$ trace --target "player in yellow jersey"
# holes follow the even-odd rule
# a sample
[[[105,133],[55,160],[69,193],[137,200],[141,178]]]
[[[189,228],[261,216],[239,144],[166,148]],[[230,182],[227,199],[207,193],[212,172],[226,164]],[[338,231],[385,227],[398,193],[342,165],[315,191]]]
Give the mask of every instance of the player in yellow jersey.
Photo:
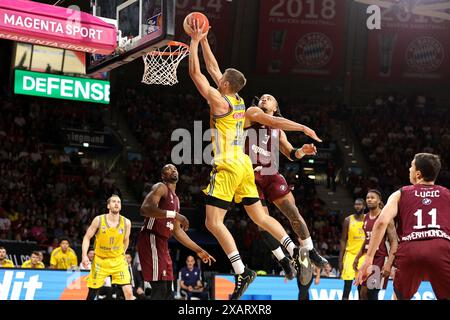
[[[63,237],[60,241],[60,246],[51,252],[50,265],[50,269],[55,269],[68,270],[76,268],[78,265],[78,260],[75,252],[70,246],[69,240]]]
[[[344,281],[344,289],[342,297],[343,300],[348,300],[351,289],[352,283],[355,278],[355,271],[353,267],[353,263],[361,248],[365,240],[365,235],[363,226],[365,215],[365,203],[363,199],[359,198],[354,201],[354,206],[356,213],[345,218],[343,225],[341,243],[341,248],[339,258],[339,270],[341,277]],[[360,257],[358,269],[364,260],[364,256]]]
[[[39,252],[35,251],[33,252],[32,253],[30,259],[24,262],[21,267],[23,268],[40,269],[44,269],[45,267],[45,265],[41,262],[40,261]]]
[[[97,295],[98,289],[103,286],[107,277],[111,276],[113,284],[121,286],[126,300],[134,300],[131,284],[131,279],[127,263],[125,258],[125,254],[129,244],[129,239],[131,228],[131,224],[130,220],[120,215],[121,207],[121,201],[120,197],[116,195],[112,195],[107,201],[108,213],[101,215],[95,217],[85,234],[82,245],[82,262],[85,268],[89,265],[90,261],[87,255],[91,239],[95,234],[94,257],[92,263],[87,285],[89,289],[87,300],[94,300]]]
[[[5,248],[4,247],[0,247],[0,268],[13,268],[15,267],[13,262],[11,260],[7,259],[7,253]]]
[[[267,115],[259,107],[251,107],[246,112],[244,100],[237,93],[246,85],[246,80],[243,74],[235,69],[228,69],[222,74],[206,39],[207,32],[202,34],[202,26],[198,26],[198,21],[194,19],[193,31],[191,37],[189,61],[189,72],[192,79],[200,93],[208,102],[210,107],[211,123],[214,134],[212,138],[214,155],[210,184],[204,191],[206,195],[206,227],[214,235],[229,258],[235,273],[235,287],[231,299],[239,299],[256,276],[255,272],[245,267],[240,257],[235,241],[223,222],[226,213],[233,199],[237,203],[242,203],[247,213],[256,224],[270,233],[285,246],[290,255],[294,260],[296,268],[300,271],[300,266],[307,258],[307,250],[299,250],[278,221],[266,214],[261,204],[255,182],[253,167],[250,158],[243,151],[245,121],[257,122],[285,130],[301,131],[321,142],[314,131],[302,125],[286,119]],[[200,43],[208,71],[217,85],[218,89],[211,87],[208,80],[201,72],[198,54],[198,47]]]

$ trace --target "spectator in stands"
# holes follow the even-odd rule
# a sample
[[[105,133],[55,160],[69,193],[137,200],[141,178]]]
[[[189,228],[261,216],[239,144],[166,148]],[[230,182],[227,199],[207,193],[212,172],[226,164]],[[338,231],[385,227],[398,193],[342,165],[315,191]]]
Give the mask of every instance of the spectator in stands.
[[[10,220],[6,215],[6,214],[5,210],[1,207],[0,208],[0,239],[8,239],[9,237],[11,225],[11,221]]]
[[[7,259],[7,252],[5,248],[4,247],[0,247],[0,268],[13,268],[15,267],[13,262],[11,260]]]
[[[188,256],[186,260],[186,266],[181,269],[179,273],[180,285],[181,289],[180,291],[181,295],[186,297],[187,300],[191,300],[192,296],[198,298],[202,300],[208,300],[208,295],[203,285],[202,280],[201,273],[200,269],[194,266],[195,260],[193,256]]]
[[[322,269],[321,276],[328,277],[336,277],[336,270],[332,268],[331,264],[327,263],[329,264],[326,264],[324,269]]]
[[[23,268],[40,269],[44,269],[45,267],[45,266],[40,260],[40,256],[38,251],[34,251],[31,255],[31,258],[23,263],[21,267]]]
[[[78,260],[75,252],[71,247],[70,249],[70,244],[68,239],[64,238],[60,240],[60,247],[59,247],[52,251],[50,261],[50,269],[57,269],[68,270],[72,269],[77,268],[78,264]]]

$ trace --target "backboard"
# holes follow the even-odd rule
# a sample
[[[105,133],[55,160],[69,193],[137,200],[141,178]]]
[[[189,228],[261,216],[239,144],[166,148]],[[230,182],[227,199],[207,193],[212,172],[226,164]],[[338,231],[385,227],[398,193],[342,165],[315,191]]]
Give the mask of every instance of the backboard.
[[[174,38],[175,32],[175,4],[176,0],[92,0],[92,14],[111,24],[115,25],[118,31],[117,48],[114,54],[105,56],[88,54],[87,63],[87,74],[94,74],[109,71],[119,66],[139,58],[147,52],[163,46]]]

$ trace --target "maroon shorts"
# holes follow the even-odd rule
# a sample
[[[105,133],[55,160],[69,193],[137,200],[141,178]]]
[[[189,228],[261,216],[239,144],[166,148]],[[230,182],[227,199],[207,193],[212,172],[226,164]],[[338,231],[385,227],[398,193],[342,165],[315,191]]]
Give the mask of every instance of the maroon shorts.
[[[168,244],[168,240],[157,236],[154,234],[147,231],[140,231],[138,238],[138,250],[139,258],[142,270],[142,274],[145,281],[174,281],[172,261],[169,253]]]
[[[290,190],[287,183],[285,179],[282,175],[278,173],[273,175],[262,175],[258,172],[255,172],[255,181],[258,191],[260,199],[265,200],[272,202],[290,193]]]
[[[422,281],[430,281],[433,290],[437,299],[450,299],[450,241],[438,238],[436,239],[404,242],[400,243],[396,254],[395,265],[397,269],[394,280],[394,291],[399,299],[411,299],[418,289]]]
[[[360,284],[363,286],[367,286],[367,281],[371,282],[371,288],[380,288],[379,284],[382,284],[382,289],[386,289],[388,282],[388,278],[383,278],[382,275],[382,270],[385,263],[385,256],[375,256],[373,262],[373,266],[377,266],[379,270],[379,272],[374,271],[373,270],[371,275],[365,281]],[[379,275],[375,277],[374,276],[374,275]]]

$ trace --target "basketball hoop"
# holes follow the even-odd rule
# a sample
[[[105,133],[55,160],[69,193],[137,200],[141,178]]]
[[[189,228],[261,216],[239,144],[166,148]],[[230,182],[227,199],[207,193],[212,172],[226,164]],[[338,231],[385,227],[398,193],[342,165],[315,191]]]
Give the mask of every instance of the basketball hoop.
[[[143,57],[145,67],[142,82],[146,84],[175,85],[174,84],[178,83],[177,74],[177,68],[182,59],[188,55],[189,51],[189,46],[181,42],[170,41],[167,45],[154,51],[146,53]]]

